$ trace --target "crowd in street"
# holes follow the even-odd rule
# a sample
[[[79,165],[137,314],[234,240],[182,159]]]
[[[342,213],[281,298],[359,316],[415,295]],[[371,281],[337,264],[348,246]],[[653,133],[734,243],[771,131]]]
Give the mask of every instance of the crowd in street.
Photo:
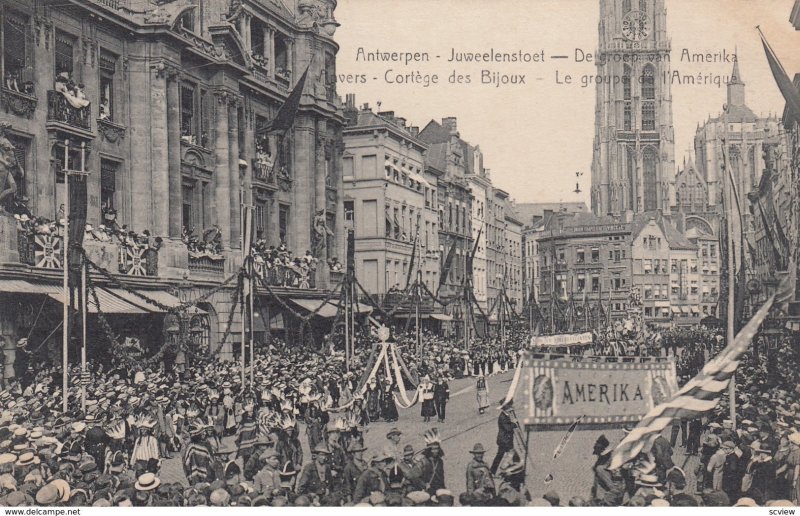
[[[446,452],[470,454],[466,490],[445,484],[446,445],[436,429],[426,430],[421,450],[404,443],[402,432],[392,427],[383,446],[367,449],[363,434],[374,421],[392,422],[408,417],[445,424],[450,380],[471,375],[476,381],[476,414],[491,406],[486,377],[514,368],[525,338],[475,341],[468,351],[460,341],[425,333],[422,353],[416,353],[414,336],[398,336],[395,342],[407,368],[403,378],[419,388],[419,409],[398,412],[396,382],[387,374],[367,375],[370,346],[360,346],[347,371],[341,352],[301,350],[275,339],[256,353],[252,383],[237,361],[226,362],[198,356],[174,365],[157,364],[134,367],[90,362],[90,373],[82,382],[79,367],[72,369],[67,411],[62,410],[61,374],[57,366],[32,368],[0,392],[0,505],[145,506],[298,506],[523,505],[548,506],[563,504],[557,492],[533,499],[524,486],[524,465],[513,439],[517,428],[512,401],[502,406],[497,422],[496,452],[492,462],[484,460],[490,446],[480,443]],[[602,436],[595,445],[594,486],[564,503],[571,505],[687,506],[766,505],[797,503],[800,492],[800,395],[797,345],[787,335],[770,347],[760,336],[756,348],[741,363],[737,377],[737,414],[735,426],[728,416],[728,400],[723,398],[716,411],[701,419],[675,422],[670,435],[659,437],[650,449],[617,471],[607,469],[614,444]],[[670,334],[659,335],[673,354],[677,351],[680,382],[725,345],[717,331],[699,330],[673,349]],[[164,462],[179,458],[185,480],[162,481]],[[700,465],[686,472],[679,464],[694,454]]]

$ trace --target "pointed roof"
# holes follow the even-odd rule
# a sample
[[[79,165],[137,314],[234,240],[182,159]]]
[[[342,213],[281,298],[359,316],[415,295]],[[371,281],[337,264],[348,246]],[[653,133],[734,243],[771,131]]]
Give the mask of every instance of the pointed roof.
[[[738,84],[742,85],[746,84],[742,81],[742,77],[739,70],[738,57],[734,60],[733,69],[731,74],[731,78],[729,84]]]

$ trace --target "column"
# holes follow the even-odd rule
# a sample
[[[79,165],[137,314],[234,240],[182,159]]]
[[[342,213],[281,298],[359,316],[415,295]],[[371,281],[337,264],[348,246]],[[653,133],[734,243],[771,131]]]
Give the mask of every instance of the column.
[[[151,85],[151,118],[150,135],[151,139],[150,152],[151,174],[151,232],[155,235],[167,235],[170,216],[169,179],[168,140],[168,116],[166,68],[155,72],[156,76]],[[145,148],[139,150],[145,152]]]
[[[239,159],[238,132],[238,98],[232,95],[229,100],[228,109],[228,143],[229,147],[228,160],[230,187],[230,236],[231,248],[237,248],[241,249],[241,219],[242,207],[241,205],[244,200],[241,189],[242,185],[240,176]]]
[[[344,196],[343,175],[342,156],[344,149],[341,133],[337,133],[332,163],[336,174],[336,183],[335,181],[337,199],[336,206],[336,237],[335,256],[338,257],[340,262],[344,260],[346,251],[346,232],[344,228],[345,217],[344,214]],[[379,216],[379,228],[381,223],[385,224],[385,217]]]
[[[290,248],[299,253],[311,248],[311,228],[314,214],[315,198],[315,187],[314,183],[316,158],[314,154],[315,142],[315,130],[313,118],[301,115],[295,120],[294,137],[294,153],[291,174],[294,180],[293,185],[293,203],[290,224],[290,235],[289,242]]]
[[[327,224],[327,209],[325,175],[325,148],[327,140],[326,129],[327,125],[324,119],[317,122],[317,132],[315,140],[315,163],[313,173],[315,196],[315,208],[312,217],[315,217],[319,212],[323,212]],[[327,237],[323,235],[317,243],[317,250],[312,250],[316,257],[322,260],[327,260]]]
[[[275,32],[273,28],[269,28],[264,31],[264,51],[267,62],[268,74],[270,77],[274,77],[275,71],[275,63],[274,40]]]
[[[231,226],[230,213],[230,181],[228,123],[228,105],[229,93],[224,91],[215,91],[216,102],[215,129],[215,143],[214,147],[215,165],[214,173],[215,177],[214,214],[217,224],[221,231],[222,244],[226,248],[230,248],[230,230]]]
[[[267,240],[269,245],[277,247],[280,245],[279,230],[279,205],[273,193],[269,200],[269,205],[270,215],[268,221],[268,226],[266,229]]]
[[[179,85],[177,70],[173,70],[167,77],[167,110],[168,114],[167,123],[168,148],[169,184],[169,212],[168,237],[173,238],[180,238],[182,233],[182,189],[180,132]]]

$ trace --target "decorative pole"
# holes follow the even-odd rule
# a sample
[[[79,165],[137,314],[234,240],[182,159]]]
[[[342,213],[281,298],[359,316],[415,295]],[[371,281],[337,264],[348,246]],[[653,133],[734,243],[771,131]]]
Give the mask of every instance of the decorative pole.
[[[65,414],[68,410],[68,390],[69,386],[68,371],[69,318],[70,301],[71,295],[68,278],[69,274],[68,260],[69,238],[69,172],[68,168],[69,152],[69,140],[64,140],[64,162],[65,184],[66,188],[63,233],[63,256],[62,260],[63,270],[63,309],[62,354],[62,409]]]

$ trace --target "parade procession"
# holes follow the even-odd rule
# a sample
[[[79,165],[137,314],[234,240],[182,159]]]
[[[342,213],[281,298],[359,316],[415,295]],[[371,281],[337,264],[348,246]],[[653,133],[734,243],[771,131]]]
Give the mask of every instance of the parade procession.
[[[441,0],[0,0],[0,506],[57,516],[102,507],[475,507],[794,507],[800,504],[800,90],[800,0],[601,0],[475,3]]]

